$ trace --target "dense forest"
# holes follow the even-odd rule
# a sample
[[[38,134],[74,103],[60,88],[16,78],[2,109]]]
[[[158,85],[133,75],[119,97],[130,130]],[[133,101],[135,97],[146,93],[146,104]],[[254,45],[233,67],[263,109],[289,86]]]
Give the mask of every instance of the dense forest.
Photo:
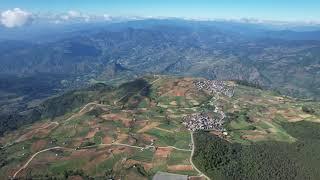
[[[320,171],[316,170],[320,167],[320,155],[318,151],[320,148],[320,124],[308,122],[301,121],[303,122],[287,123],[283,123],[282,125],[288,133],[295,137],[298,141],[291,143],[269,141],[253,143],[250,145],[244,145],[237,143],[232,143],[206,132],[201,132],[195,133],[196,150],[193,158],[195,163],[199,169],[206,173],[210,177],[217,179],[260,179],[292,179],[290,180],[312,179],[317,180],[320,176]]]

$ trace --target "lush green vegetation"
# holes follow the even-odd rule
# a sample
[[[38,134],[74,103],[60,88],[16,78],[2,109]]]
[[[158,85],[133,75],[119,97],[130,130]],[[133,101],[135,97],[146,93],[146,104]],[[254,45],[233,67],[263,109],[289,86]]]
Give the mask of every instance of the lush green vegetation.
[[[39,118],[40,113],[34,109],[37,105],[45,99],[49,97],[60,93],[64,91],[69,88],[74,88],[74,85],[70,84],[62,83],[67,79],[74,78],[70,75],[64,74],[40,73],[35,74],[22,76],[19,73],[19,76],[12,75],[0,74],[0,135],[2,135],[5,131],[12,130],[22,126],[22,125],[31,123],[35,121]]]
[[[153,151],[151,150],[144,150],[142,151],[138,150],[129,158],[131,159],[144,162],[152,162],[153,156]]]
[[[85,159],[73,159],[75,160],[71,160],[59,162],[54,164],[49,167],[50,171],[56,174],[63,173],[66,171],[70,170],[79,169],[80,169],[83,164],[85,163]]]
[[[305,106],[307,105],[303,106],[302,107],[302,111],[309,114],[314,114],[316,112],[313,107],[309,106]]]
[[[263,89],[263,87],[257,82],[250,82],[246,80],[241,80],[235,79],[237,80],[233,80],[238,84],[241,85],[255,88],[259,89]]]
[[[320,124],[302,121],[303,122],[289,123],[282,123],[283,128],[291,135],[297,139],[297,141],[293,143],[270,141],[252,143],[249,145],[245,145],[238,143],[231,143],[227,141],[208,133],[200,132],[195,134],[196,148],[194,157],[194,161],[198,167],[202,170],[209,176],[215,179],[298,179],[318,179],[320,176],[318,169],[320,166],[320,155],[318,151],[320,148]]]
[[[170,155],[168,161],[168,165],[183,164],[189,164],[189,160],[191,153],[191,152],[182,151],[174,150],[170,153]]]

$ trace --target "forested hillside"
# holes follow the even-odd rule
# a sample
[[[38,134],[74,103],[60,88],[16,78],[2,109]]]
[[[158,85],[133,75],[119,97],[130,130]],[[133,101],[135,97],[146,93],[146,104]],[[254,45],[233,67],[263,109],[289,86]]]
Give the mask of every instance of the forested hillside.
[[[255,143],[248,145],[243,145],[239,143],[231,143],[218,137],[209,134],[204,132],[198,133],[195,137],[197,147],[194,159],[199,168],[215,179],[250,179],[254,180],[263,179],[311,179],[316,180],[320,175],[317,169],[320,165],[319,159],[320,157],[316,150],[320,148],[320,143],[318,138],[320,126],[319,123],[301,122],[295,123],[287,123],[283,124],[284,128],[294,137],[298,139],[297,141],[293,143],[270,141]]]

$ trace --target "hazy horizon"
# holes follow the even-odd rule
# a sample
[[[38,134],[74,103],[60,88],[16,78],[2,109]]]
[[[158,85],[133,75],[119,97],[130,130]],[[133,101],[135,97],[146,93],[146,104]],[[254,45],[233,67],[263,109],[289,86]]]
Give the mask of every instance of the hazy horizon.
[[[10,0],[5,0],[0,3],[1,24],[7,27],[12,27],[21,26],[33,20],[45,19],[57,23],[64,21],[77,20],[82,20],[88,22],[94,20],[111,20],[112,17],[118,17],[169,18],[179,18],[201,20],[238,20],[258,22],[273,22],[310,23],[319,23],[320,15],[318,9],[320,2],[315,0],[299,1],[293,1],[285,0],[277,1],[263,0],[259,1],[249,0],[234,1],[230,0],[220,1],[197,0],[153,1],[141,0],[131,1],[127,0],[109,1],[95,0],[91,1],[79,0],[71,0],[67,2],[62,0],[55,0],[49,5],[47,1],[34,0],[28,1]]]

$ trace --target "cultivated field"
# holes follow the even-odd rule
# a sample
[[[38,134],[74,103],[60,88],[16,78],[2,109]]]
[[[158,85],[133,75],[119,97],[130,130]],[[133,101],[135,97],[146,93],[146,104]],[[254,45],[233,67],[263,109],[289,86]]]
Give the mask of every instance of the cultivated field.
[[[318,109],[312,113],[304,112],[302,106],[320,107],[318,103],[300,101],[287,97],[282,97],[270,91],[264,91],[245,86],[236,85],[232,82],[227,82],[235,87],[233,97],[224,96],[197,89],[194,84],[195,79],[187,78],[176,78],[164,76],[150,76],[141,80],[122,85],[112,92],[107,92],[98,101],[92,102],[70,113],[49,120],[45,119],[30,126],[23,127],[16,131],[5,135],[0,141],[3,146],[2,153],[6,155],[6,165],[0,169],[1,178],[16,177],[34,177],[53,176],[60,177],[65,176],[66,172],[72,175],[84,174],[94,177],[114,177],[126,179],[147,179],[153,176],[156,172],[160,171],[197,176],[199,172],[190,161],[193,146],[190,136],[190,131],[186,129],[182,123],[182,118],[190,114],[204,112],[212,115],[217,104],[226,115],[226,128],[228,135],[224,135],[220,132],[212,131],[211,133],[231,142],[237,142],[247,144],[260,141],[294,142],[297,140],[282,128],[281,123],[303,121],[320,122]]]

